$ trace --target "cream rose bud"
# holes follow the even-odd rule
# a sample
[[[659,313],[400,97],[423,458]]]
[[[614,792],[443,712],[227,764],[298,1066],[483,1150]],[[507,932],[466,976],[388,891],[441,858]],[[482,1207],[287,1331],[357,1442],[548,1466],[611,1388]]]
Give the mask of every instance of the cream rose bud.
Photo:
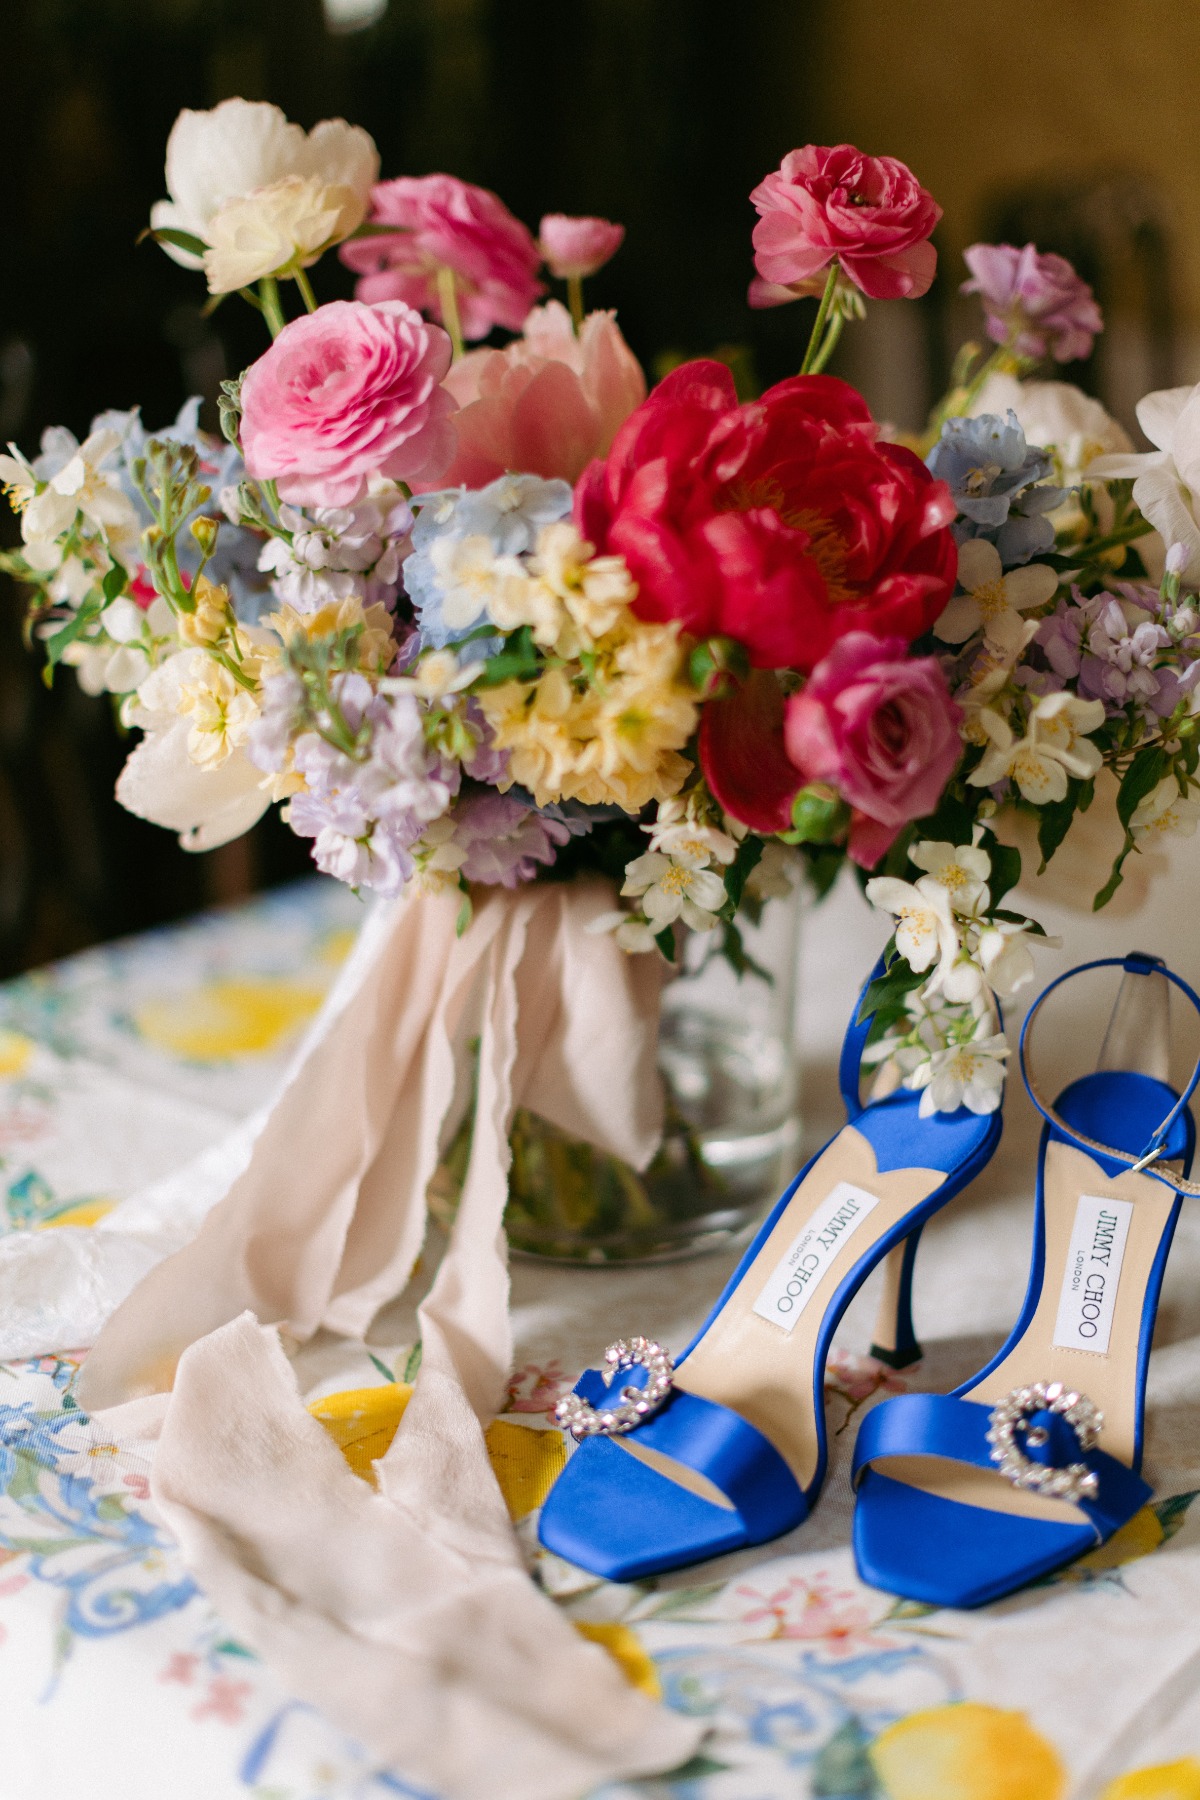
[[[263,277],[293,272],[297,266],[307,267],[316,262],[325,250],[349,236],[366,216],[367,200],[348,186],[324,183],[313,177],[292,176],[229,203],[209,222],[209,246],[203,260],[210,293],[226,293],[251,285]]]
[[[307,134],[275,105],[232,98],[207,111],[183,110],[178,116],[167,141],[166,182],[170,198],[156,203],[151,212],[152,227],[179,230],[211,243],[211,222],[230,203],[293,177],[312,179],[325,186],[348,188],[362,201],[363,217],[379,170],[379,155],[368,132],[341,119],[321,121]],[[170,257],[187,267],[200,268],[202,259],[173,245],[163,244]]]

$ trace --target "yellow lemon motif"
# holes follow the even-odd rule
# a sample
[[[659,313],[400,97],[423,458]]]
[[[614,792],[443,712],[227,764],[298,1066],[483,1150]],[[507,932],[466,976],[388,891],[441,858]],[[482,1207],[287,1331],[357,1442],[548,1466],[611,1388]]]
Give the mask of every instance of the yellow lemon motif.
[[[1200,1800],[1200,1761],[1193,1757],[1186,1757],[1177,1761],[1130,1772],[1118,1778],[1104,1789],[1101,1800]]]
[[[36,1047],[33,1041],[18,1033],[5,1029],[0,1029],[0,1079],[14,1077],[22,1073],[28,1064]]]
[[[194,1062],[214,1062],[269,1051],[314,1015],[324,998],[322,990],[277,979],[219,979],[189,994],[146,1003],[134,1015],[140,1035],[166,1050]]]
[[[619,1623],[597,1623],[574,1621],[576,1631],[586,1639],[599,1645],[614,1659],[630,1684],[656,1701],[662,1699],[662,1690],[655,1666],[634,1632],[628,1627]]]
[[[1052,1745],[1020,1713],[973,1702],[960,1702],[915,1713],[886,1728],[870,1746],[869,1756],[889,1800],[1061,1800],[1067,1788],[1067,1772]]]
[[[1164,1528],[1159,1518],[1150,1506],[1144,1506],[1103,1544],[1079,1559],[1071,1567],[1070,1573],[1091,1571],[1099,1573],[1115,1569],[1155,1551],[1164,1541]]]
[[[409,1383],[393,1383],[331,1394],[311,1402],[308,1409],[329,1432],[354,1473],[374,1485],[376,1478],[373,1466],[391,1444],[413,1389]],[[540,1505],[565,1461],[565,1447],[560,1433],[532,1429],[505,1419],[495,1419],[485,1431],[489,1459],[514,1523]]]
[[[33,1229],[49,1230],[64,1226],[90,1227],[113,1210],[117,1203],[114,1198],[87,1198],[68,1206],[51,1217],[38,1222]]]
[[[311,1402],[308,1409],[330,1433],[354,1473],[373,1484],[375,1480],[373,1465],[390,1446],[412,1392],[410,1383],[393,1383],[335,1393]]]
[[[565,1463],[567,1452],[560,1432],[533,1429],[499,1417],[490,1423],[485,1434],[489,1458],[514,1523],[540,1506]]]

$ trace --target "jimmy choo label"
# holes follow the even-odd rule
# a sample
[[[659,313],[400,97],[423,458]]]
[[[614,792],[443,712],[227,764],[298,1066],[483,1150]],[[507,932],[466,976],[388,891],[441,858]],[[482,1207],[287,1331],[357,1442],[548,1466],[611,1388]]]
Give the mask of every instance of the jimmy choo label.
[[[790,1333],[843,1245],[876,1206],[880,1198],[851,1183],[843,1181],[836,1184],[826,1201],[817,1209],[766,1281],[753,1307],[754,1313]]]
[[[1082,1195],[1078,1201],[1056,1321],[1053,1345],[1104,1355],[1108,1353],[1119,1280],[1134,1204],[1118,1199]]]

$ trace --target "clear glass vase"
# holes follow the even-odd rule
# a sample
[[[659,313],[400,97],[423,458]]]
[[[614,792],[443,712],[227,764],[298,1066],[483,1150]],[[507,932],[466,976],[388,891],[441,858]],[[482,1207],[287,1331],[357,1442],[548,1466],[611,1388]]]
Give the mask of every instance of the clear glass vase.
[[[506,1226],[513,1254],[564,1263],[596,1265],[662,1261],[692,1255],[746,1233],[799,1167],[798,1062],[795,1034],[797,955],[802,912],[801,890],[768,900],[757,925],[740,921],[747,965],[740,977],[716,948],[716,934],[687,934],[681,971],[664,990],[658,1059],[665,1087],[666,1121],[662,1145],[648,1169],[640,1173],[617,1158],[568,1136],[524,1108],[514,1117]],[[469,1154],[471,1128],[466,1120],[447,1150],[428,1195],[434,1214],[447,1223],[453,1214]]]

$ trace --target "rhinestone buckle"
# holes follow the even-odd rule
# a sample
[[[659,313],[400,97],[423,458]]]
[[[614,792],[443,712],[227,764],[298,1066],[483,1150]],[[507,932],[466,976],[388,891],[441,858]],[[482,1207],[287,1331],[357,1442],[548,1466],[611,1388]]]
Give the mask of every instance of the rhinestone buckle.
[[[1103,1415],[1091,1400],[1057,1381],[1034,1383],[1016,1388],[992,1409],[987,1436],[991,1459],[1016,1487],[1066,1501],[1095,1500],[1099,1486],[1097,1475],[1081,1461],[1058,1467],[1034,1462],[1026,1453],[1026,1446],[1046,1443],[1048,1435],[1043,1427],[1029,1427],[1028,1420],[1040,1410],[1061,1415],[1074,1429],[1081,1450],[1087,1452],[1097,1443],[1103,1424]]]
[[[673,1386],[674,1360],[661,1344],[640,1335],[627,1340],[618,1340],[605,1351],[604,1360],[608,1368],[605,1378],[610,1390],[620,1371],[640,1366],[648,1369],[649,1379],[644,1387],[624,1386],[614,1404],[597,1408],[581,1395],[573,1392],[560,1399],[555,1410],[555,1420],[578,1440],[594,1435],[619,1435],[631,1431],[659,1408],[667,1398]]]

